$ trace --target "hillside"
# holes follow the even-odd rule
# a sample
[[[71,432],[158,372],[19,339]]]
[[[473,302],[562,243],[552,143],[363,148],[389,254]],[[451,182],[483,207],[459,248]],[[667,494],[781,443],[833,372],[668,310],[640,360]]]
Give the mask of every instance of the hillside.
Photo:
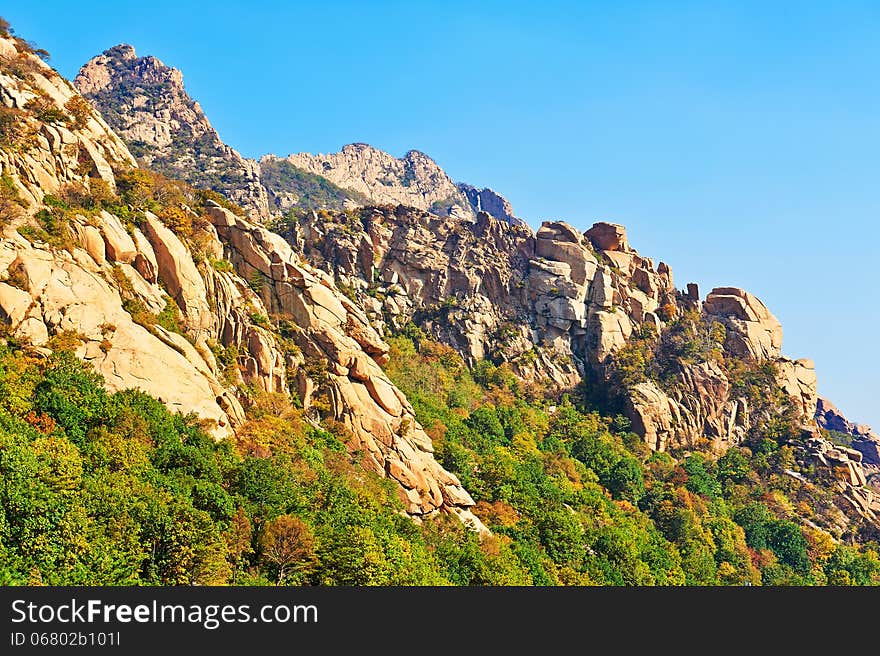
[[[140,81],[166,68],[111,50],[89,63],[93,103],[117,88],[100,81],[101,56],[129,60],[128,81],[137,91],[108,123],[26,43],[6,31],[0,38],[0,319],[0,580],[6,583],[99,584],[704,585],[879,584],[877,437],[819,405],[813,363],[782,357],[782,327],[767,307],[744,289],[677,289],[670,266],[637,253],[622,226],[602,222],[583,232],[559,220],[534,230],[516,219],[501,198],[453,183],[428,157],[414,151],[401,161],[363,145],[344,149],[345,162],[362,160],[395,173],[388,188],[408,195],[376,203],[369,176],[349,167],[339,180],[312,170],[334,156],[309,156],[273,171],[299,189],[283,214],[262,225],[231,201],[254,190],[243,178],[212,190],[190,186],[217,161],[191,157],[192,133],[179,149],[141,140],[137,159],[110,125],[124,122],[132,135],[168,119],[168,87]],[[178,74],[172,96],[190,109]],[[419,184],[405,186],[409,160]],[[159,161],[164,174],[142,164]]]

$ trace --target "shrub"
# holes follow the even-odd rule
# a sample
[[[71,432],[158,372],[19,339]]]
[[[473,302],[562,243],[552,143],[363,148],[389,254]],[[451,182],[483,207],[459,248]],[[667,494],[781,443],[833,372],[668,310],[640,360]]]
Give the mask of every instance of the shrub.
[[[23,216],[23,209],[27,205],[20,195],[13,179],[7,175],[2,175],[0,178],[0,228],[12,221]]]
[[[73,129],[82,129],[86,127],[93,112],[91,105],[83,97],[78,95],[74,95],[66,102],[64,107],[72,121],[71,121]]]
[[[36,145],[37,129],[27,119],[26,113],[19,109],[0,106],[0,148],[21,151],[25,151]]]

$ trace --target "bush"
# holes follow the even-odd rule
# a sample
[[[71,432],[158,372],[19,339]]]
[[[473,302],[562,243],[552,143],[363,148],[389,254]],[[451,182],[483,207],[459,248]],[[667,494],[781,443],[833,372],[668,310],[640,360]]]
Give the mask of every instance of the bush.
[[[82,96],[74,95],[66,102],[64,107],[70,118],[73,129],[83,129],[87,126],[88,122],[92,115],[93,110],[90,104]]]

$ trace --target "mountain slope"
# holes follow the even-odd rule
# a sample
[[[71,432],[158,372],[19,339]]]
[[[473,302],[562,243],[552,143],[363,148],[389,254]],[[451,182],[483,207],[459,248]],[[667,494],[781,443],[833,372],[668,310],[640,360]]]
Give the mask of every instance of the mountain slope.
[[[10,59],[3,59],[0,74],[4,114],[12,117],[19,132],[37,135],[30,141],[2,149],[3,176],[22,203],[17,218],[5,213],[0,253],[0,312],[10,339],[44,354],[56,349],[60,339],[102,375],[111,391],[136,387],[164,401],[171,410],[197,414],[216,438],[230,437],[245,420],[245,407],[254,391],[288,396],[297,391],[313,422],[336,422],[353,452],[363,453],[363,467],[398,482],[405,509],[415,516],[449,511],[482,529],[481,523],[466,510],[474,503],[460,483],[434,460],[430,441],[412,415],[412,408],[379,367],[389,347],[332,281],[300,260],[283,239],[223,208],[210,194],[134,167],[134,158],[84,101],[76,105],[81,116],[70,115],[75,90],[31,53],[18,53],[14,40],[2,38],[0,49],[30,66],[26,75],[15,77]],[[67,155],[66,143],[79,148],[84,167]]]
[[[627,415],[635,432],[654,450],[706,449],[719,455],[732,446],[759,440],[769,427],[793,445],[804,463],[825,457],[831,447],[816,424],[817,384],[812,361],[781,356],[782,327],[760,300],[740,288],[717,288],[701,300],[695,284],[685,292],[675,288],[670,267],[641,256],[629,246],[624,227],[600,222],[584,233],[563,222],[546,222],[536,234],[514,216],[508,202],[490,190],[454,184],[430,158],[414,150],[399,160],[366,144],[351,144],[333,155],[264,156],[262,166],[286,167],[296,193],[275,196],[278,209],[294,207],[304,196],[303,171],[310,182],[325,181],[302,209],[323,198],[322,212],[302,212],[279,228],[305,259],[332,276],[364,312],[379,334],[396,334],[413,325],[456,350],[472,367],[484,360],[508,364],[522,381],[554,395],[578,389],[593,404]],[[864,487],[865,469],[859,456],[840,451],[840,466],[850,472],[842,482],[842,504],[863,519],[874,521],[880,505]],[[357,208],[370,200],[380,207]]]
[[[676,289],[670,267],[635,252],[622,225],[600,222],[583,232],[559,220],[536,230],[513,220],[508,206],[490,191],[456,186],[468,203],[510,216],[392,204],[366,207],[370,199],[287,162],[273,170],[286,190],[272,199],[295,210],[265,228],[220,195],[133,165],[133,157],[85,101],[4,28],[0,40],[0,329],[0,581],[17,583],[180,584],[207,583],[545,585],[879,584],[877,478],[862,434],[823,403],[819,428],[813,363],[781,357],[782,328],[765,304],[741,288]],[[452,184],[431,161],[408,187],[406,163],[360,146],[344,158],[384,161],[395,173],[385,186],[421,202]],[[146,84],[136,79],[140,108],[130,108],[140,125],[168,119],[162,108],[151,118]],[[190,148],[169,165],[214,167]],[[437,173],[437,190],[418,186]]]
[[[347,145],[338,153],[323,155],[303,153],[289,155],[285,160],[298,168],[326,178],[340,187],[352,190],[369,199],[374,204],[401,204],[431,211],[437,214],[473,219],[474,212],[466,197],[439,166],[425,154],[414,150],[399,159],[366,144],[357,143]],[[262,161],[272,160],[271,156],[265,156]]]

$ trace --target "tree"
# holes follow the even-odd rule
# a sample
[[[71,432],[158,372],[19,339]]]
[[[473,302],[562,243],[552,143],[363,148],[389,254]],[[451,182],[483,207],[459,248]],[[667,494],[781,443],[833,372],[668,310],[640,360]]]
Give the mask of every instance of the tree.
[[[244,508],[239,507],[231,519],[230,526],[223,536],[226,542],[228,555],[232,565],[232,577],[234,583],[242,559],[247,555],[253,552],[252,543],[252,526],[250,521]]]
[[[289,515],[282,515],[267,523],[260,538],[263,558],[277,568],[277,585],[282,584],[289,568],[293,566],[299,570],[307,570],[313,563],[315,558],[314,545],[314,536],[310,527],[300,518]]]

